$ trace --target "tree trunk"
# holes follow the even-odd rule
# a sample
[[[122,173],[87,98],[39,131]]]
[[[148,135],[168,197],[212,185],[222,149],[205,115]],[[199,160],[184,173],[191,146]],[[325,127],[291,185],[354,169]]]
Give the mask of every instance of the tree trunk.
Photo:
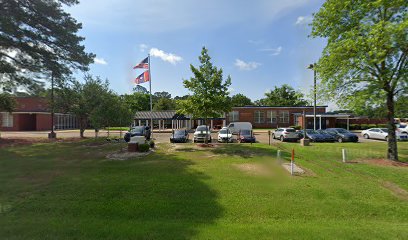
[[[207,117],[205,117],[205,121],[206,131],[205,143],[207,146],[208,142],[208,128],[207,121]]]
[[[387,157],[389,160],[398,161],[397,141],[396,136],[396,127],[394,123],[394,96],[392,91],[387,91],[387,107],[388,113],[387,111],[388,129],[388,146]]]
[[[80,121],[80,138],[84,138],[84,133],[86,126],[86,120],[85,120],[81,118]]]

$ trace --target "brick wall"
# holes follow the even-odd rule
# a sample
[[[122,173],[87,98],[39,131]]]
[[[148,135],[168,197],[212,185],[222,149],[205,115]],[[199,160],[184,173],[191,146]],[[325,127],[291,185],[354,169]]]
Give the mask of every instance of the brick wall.
[[[282,107],[276,108],[278,107],[248,107],[244,108],[233,108],[232,112],[233,111],[239,111],[239,117],[238,122],[251,122],[254,128],[269,128],[286,127],[293,126],[295,122],[295,118],[294,113],[303,113],[303,111],[309,113],[313,112],[313,107],[286,108]],[[273,123],[267,122],[267,111],[277,111],[277,123]],[[280,122],[279,116],[281,111],[287,111],[289,114],[289,122],[287,123]],[[264,122],[260,123],[255,123],[255,112],[257,111],[264,112]],[[325,107],[319,107],[315,110],[318,114],[327,112],[326,111]],[[229,118],[228,121],[229,123]]]

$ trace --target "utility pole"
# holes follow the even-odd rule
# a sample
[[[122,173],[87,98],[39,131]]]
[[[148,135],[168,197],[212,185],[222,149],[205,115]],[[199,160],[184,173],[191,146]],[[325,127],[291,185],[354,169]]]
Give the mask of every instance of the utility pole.
[[[48,136],[50,140],[51,139],[55,139],[56,137],[56,133],[54,131],[54,98],[54,71],[52,71],[51,74],[51,131]]]

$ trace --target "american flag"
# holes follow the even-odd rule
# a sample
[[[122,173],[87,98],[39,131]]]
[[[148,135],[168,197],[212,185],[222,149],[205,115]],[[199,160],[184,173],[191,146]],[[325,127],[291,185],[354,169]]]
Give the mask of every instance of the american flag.
[[[136,84],[140,84],[143,83],[148,82],[150,81],[149,72],[150,71],[145,71],[136,78],[135,81]]]
[[[147,69],[149,68],[148,57],[145,58],[145,59],[138,64],[132,69],[135,69],[140,68]]]

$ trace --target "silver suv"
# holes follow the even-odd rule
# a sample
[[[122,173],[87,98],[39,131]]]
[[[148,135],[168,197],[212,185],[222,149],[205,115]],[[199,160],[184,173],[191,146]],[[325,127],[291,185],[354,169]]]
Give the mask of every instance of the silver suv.
[[[204,125],[201,125],[197,127],[194,133],[194,137],[193,142],[205,142],[206,137],[209,143],[210,142],[212,141],[211,135],[211,131],[208,126]]]
[[[272,134],[272,138],[274,139],[278,139],[282,141],[296,141],[300,139],[300,137],[299,135],[294,128],[279,128]]]

